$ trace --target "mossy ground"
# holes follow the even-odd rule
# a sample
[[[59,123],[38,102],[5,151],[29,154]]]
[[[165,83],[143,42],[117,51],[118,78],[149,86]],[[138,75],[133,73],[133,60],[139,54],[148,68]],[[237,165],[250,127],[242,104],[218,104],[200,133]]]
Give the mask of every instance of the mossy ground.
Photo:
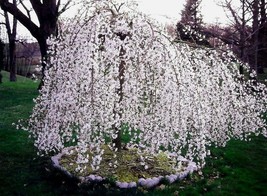
[[[141,162],[140,155],[138,154],[136,149],[123,149],[120,151],[114,152],[110,150],[107,146],[103,146],[104,152],[102,161],[98,170],[93,171],[90,165],[91,159],[89,159],[89,164],[82,165],[82,167],[86,166],[86,169],[82,172],[78,172],[74,170],[79,166],[76,164],[77,154],[75,152],[70,155],[63,155],[60,160],[60,164],[69,172],[75,176],[85,177],[91,175],[91,174],[100,176],[105,178],[122,182],[137,182],[141,178],[149,178],[168,175],[173,174],[178,172],[173,169],[175,165],[168,157],[164,152],[160,153],[156,156],[144,154],[147,158],[146,162],[149,168],[145,169]],[[91,158],[92,154],[88,151],[88,153]],[[113,164],[116,160],[117,162],[116,166]],[[116,158],[113,157],[116,155]]]

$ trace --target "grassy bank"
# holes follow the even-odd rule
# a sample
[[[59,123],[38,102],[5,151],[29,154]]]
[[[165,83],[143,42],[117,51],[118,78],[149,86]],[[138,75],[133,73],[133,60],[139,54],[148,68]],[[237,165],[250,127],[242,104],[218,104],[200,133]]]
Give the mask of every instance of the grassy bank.
[[[267,139],[261,136],[252,138],[251,142],[245,142],[232,140],[225,148],[212,149],[212,157],[207,160],[207,164],[201,173],[192,175],[183,181],[170,185],[163,185],[156,189],[147,191],[141,190],[133,190],[121,191],[113,187],[92,185],[82,189],[77,187],[74,180],[65,178],[62,174],[53,170],[50,166],[49,159],[37,157],[32,141],[28,138],[28,134],[20,130],[16,130],[12,123],[16,122],[20,119],[27,119],[30,114],[33,104],[32,99],[38,95],[37,88],[38,84],[27,78],[19,77],[17,83],[7,82],[8,75],[4,71],[4,80],[0,87],[0,195],[101,195],[141,195],[145,194],[150,195],[248,195],[267,195]]]
[[[29,79],[18,76],[18,82],[8,82],[8,72],[2,72],[4,76],[2,85],[0,83],[0,156],[0,195],[30,195],[35,192],[35,187],[30,185],[35,183],[36,178],[38,178],[37,165],[36,158],[33,146],[32,141],[28,139],[28,135],[26,132],[17,130],[12,124],[20,119],[27,119],[33,106],[32,99],[38,95],[37,88],[38,84]],[[37,182],[37,187],[39,186]]]

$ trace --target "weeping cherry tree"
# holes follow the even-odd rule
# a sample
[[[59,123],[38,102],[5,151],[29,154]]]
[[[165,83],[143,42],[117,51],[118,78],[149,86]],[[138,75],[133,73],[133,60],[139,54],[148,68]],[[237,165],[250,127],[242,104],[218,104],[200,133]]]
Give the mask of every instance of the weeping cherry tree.
[[[116,152],[125,148],[134,149],[140,158],[140,163],[145,169],[150,167],[146,154],[155,155],[164,152],[174,163],[174,169],[179,168],[181,157],[196,162],[200,168],[205,164],[205,157],[209,154],[208,149],[209,145],[224,146],[230,138],[247,139],[250,134],[263,134],[267,136],[265,123],[262,116],[266,109],[266,86],[258,83],[255,85],[238,73],[238,61],[233,61],[232,54],[222,54],[210,49],[189,46],[183,43],[173,44],[160,26],[144,14],[137,12],[132,2],[123,4],[113,1],[100,1],[90,6],[90,11],[79,18],[61,23],[58,37],[49,39],[50,57],[45,75],[44,83],[30,119],[28,128],[35,140],[35,145],[41,154],[47,154],[56,153],[68,146],[73,146],[78,154],[76,162],[79,166],[77,170],[83,171],[83,164],[89,164],[93,170],[98,170],[104,154],[106,145],[115,154],[110,162],[110,167],[120,167],[117,163]],[[122,142],[122,134],[128,134],[131,140],[126,143]]]

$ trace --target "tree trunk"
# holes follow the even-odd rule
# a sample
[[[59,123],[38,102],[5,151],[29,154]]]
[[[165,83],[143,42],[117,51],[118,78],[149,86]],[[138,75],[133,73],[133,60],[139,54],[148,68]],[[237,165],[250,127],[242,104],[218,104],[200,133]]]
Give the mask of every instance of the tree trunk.
[[[119,57],[120,55],[121,61],[119,67],[119,72],[118,76],[119,80],[119,87],[116,91],[116,92],[119,96],[119,106],[121,102],[122,102],[123,98],[123,85],[125,81],[125,67],[126,63],[124,59],[124,56],[126,52],[124,48],[122,47],[121,46]],[[113,142],[118,150],[119,151],[121,151],[122,147],[122,143],[121,139],[122,133],[122,128],[123,124],[121,124],[120,127],[114,126],[115,131],[117,135],[116,139],[113,140]],[[121,40],[123,40],[129,35],[121,33],[120,33],[116,34],[119,36]],[[122,109],[119,110],[121,111],[116,111],[115,110],[114,115],[118,114],[120,119],[122,118]]]
[[[16,47],[15,40],[16,39],[12,38],[8,41],[10,42],[9,45],[9,56],[10,54],[9,58],[10,57],[9,61],[10,65],[10,80],[11,82],[15,82],[17,80],[16,75],[16,57],[15,52],[16,54]]]
[[[4,11],[5,23],[7,31],[9,43],[9,57],[10,75],[10,80],[11,82],[15,82],[16,80],[16,44],[17,26],[17,20],[13,15],[13,22],[12,27],[11,29],[11,25],[7,11]],[[17,1],[15,0],[13,0],[13,4],[16,8],[17,6]]]
[[[253,5],[253,22],[252,27],[253,31],[252,42],[252,46],[253,50],[252,59],[251,68],[254,69],[258,74],[258,46],[259,36],[258,38],[259,32],[259,19],[258,21],[259,15],[259,2],[258,0],[254,0]]]
[[[240,34],[240,57],[243,63],[244,61],[245,63],[245,27],[246,23],[245,16],[245,0],[242,0],[242,25],[241,29],[242,27]],[[245,73],[244,72],[244,68],[242,64],[241,64],[239,68],[240,75],[241,74]]]
[[[267,57],[266,59],[267,53],[267,21],[266,4],[265,0],[261,0],[260,3],[260,19],[258,41],[259,42],[258,47],[258,65],[259,63],[258,69],[258,73],[264,74],[264,67],[267,67]]]
[[[1,73],[1,72],[3,68],[4,53],[4,42],[3,44],[2,40],[0,40],[0,83],[2,83],[2,79],[3,77]]]
[[[125,64],[126,64],[124,60],[122,60],[119,66],[119,86],[120,84],[118,91],[117,89],[117,93],[119,96],[119,105],[122,102],[123,98],[123,86],[125,79],[124,80],[125,68]],[[121,139],[122,131],[122,127],[123,125],[121,123],[120,127],[115,127],[115,131],[117,132],[117,137],[113,142],[115,143],[115,147],[120,151],[122,148],[122,143]],[[120,120],[122,117],[122,111],[119,111],[118,113]],[[125,52],[123,48],[121,48],[121,52],[122,56],[123,54],[122,50],[123,51]]]
[[[43,39],[45,38],[41,36],[38,40],[37,38],[40,49],[41,55],[42,71],[41,69],[42,74],[42,78],[40,83],[38,87],[39,91],[41,89],[44,83],[43,83],[45,68],[46,70],[46,62],[48,59],[47,53],[48,47],[46,40],[47,39]]]

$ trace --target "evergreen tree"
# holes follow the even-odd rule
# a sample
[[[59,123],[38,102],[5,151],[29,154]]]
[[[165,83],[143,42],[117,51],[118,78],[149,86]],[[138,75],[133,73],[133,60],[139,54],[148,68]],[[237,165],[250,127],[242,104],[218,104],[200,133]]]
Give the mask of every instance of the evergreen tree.
[[[193,30],[198,31],[200,30],[203,23],[202,16],[199,9],[200,7],[201,0],[187,0],[184,8],[182,11],[181,21],[180,22],[184,25],[189,25]]]
[[[187,0],[184,9],[183,9],[181,14],[182,14],[180,22],[177,23],[177,39],[180,40],[187,41],[202,45],[209,45],[209,44],[202,32],[202,28],[203,24],[202,16],[199,9],[200,7],[201,0]]]

